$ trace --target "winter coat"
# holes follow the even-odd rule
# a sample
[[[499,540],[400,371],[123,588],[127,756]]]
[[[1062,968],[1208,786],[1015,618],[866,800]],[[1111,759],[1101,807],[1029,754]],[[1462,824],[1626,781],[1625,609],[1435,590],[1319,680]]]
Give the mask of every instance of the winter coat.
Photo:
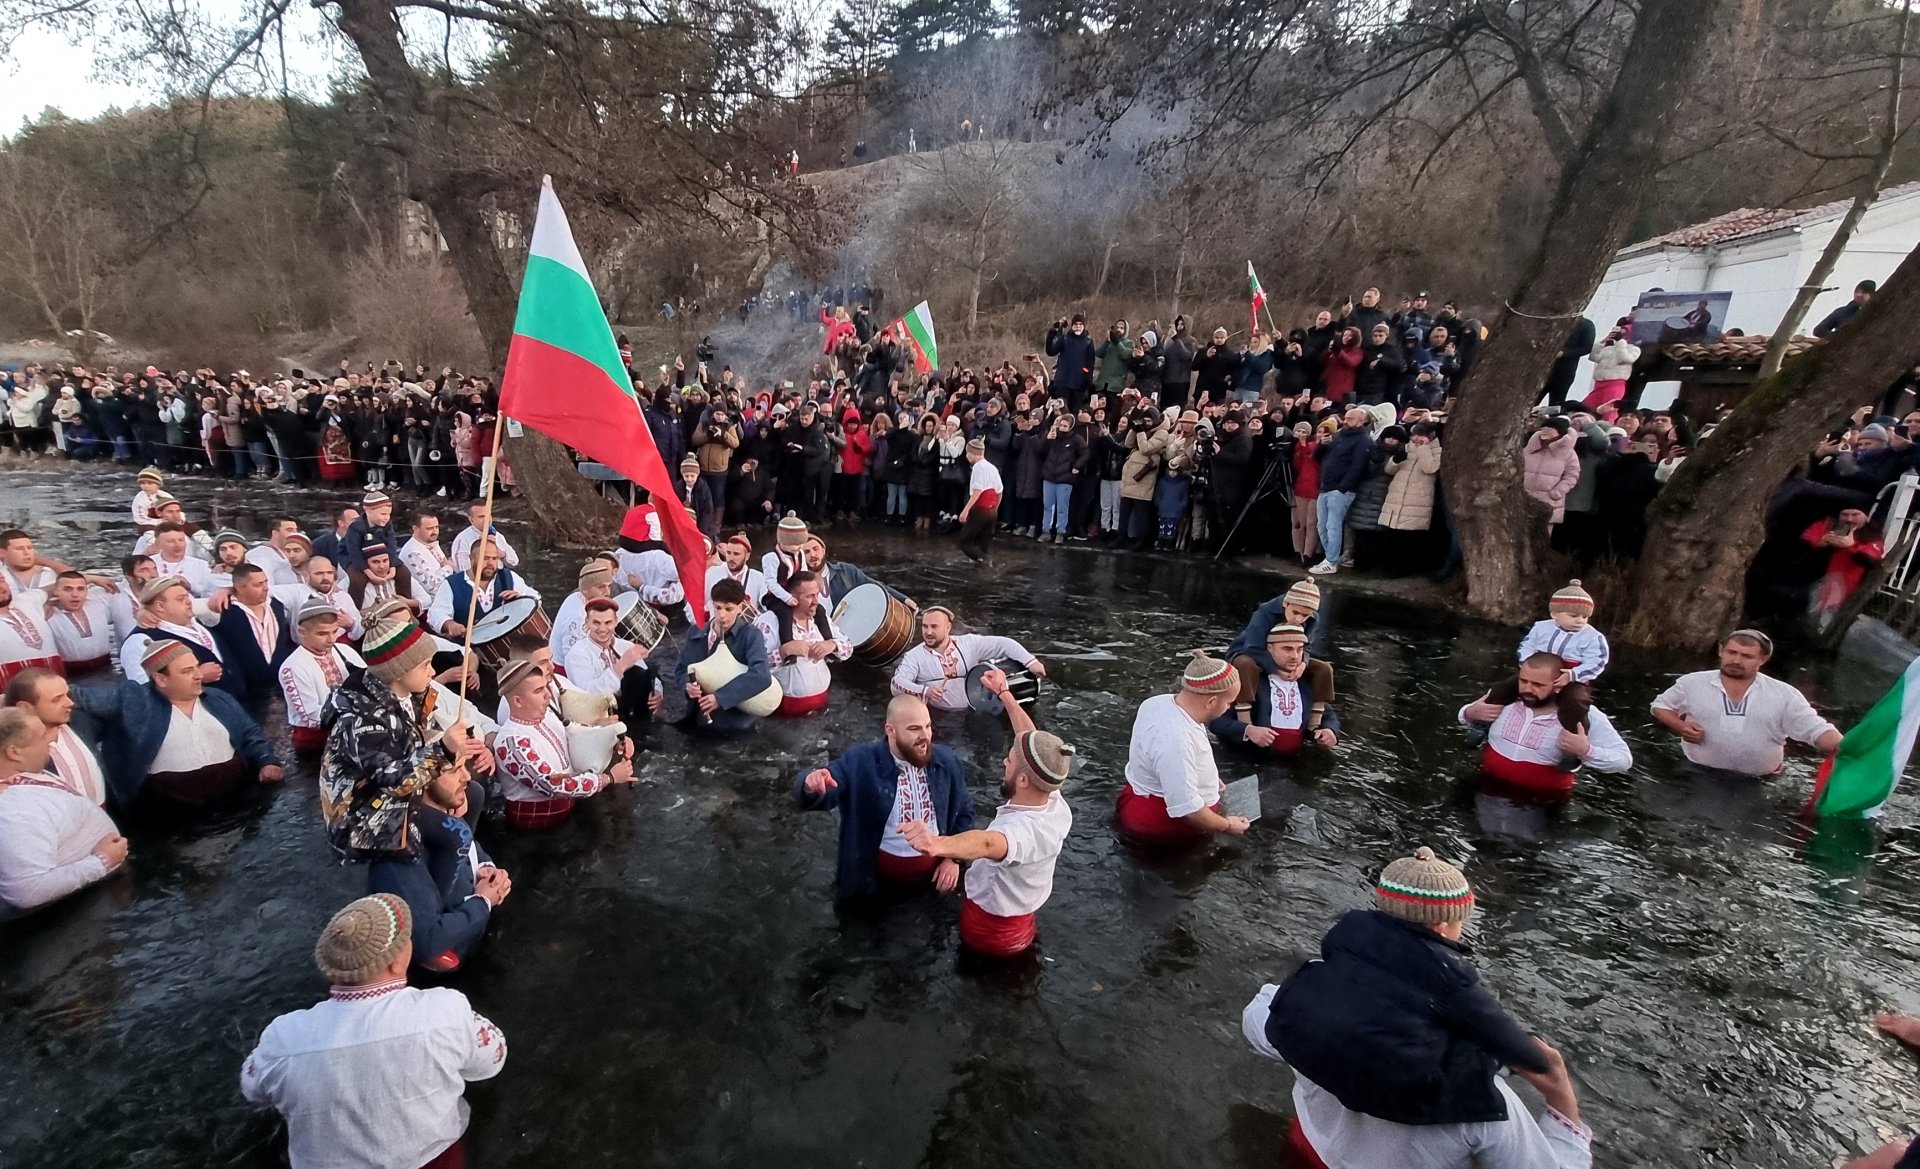
[[[1523,454],[1524,470],[1524,488],[1528,494],[1552,507],[1550,523],[1557,524],[1563,520],[1565,500],[1580,478],[1580,463],[1575,448],[1576,439],[1571,435],[1558,436],[1553,428],[1541,428],[1529,442]]]
[[[1061,330],[1050,332],[1045,349],[1047,356],[1057,358],[1051,385],[1056,392],[1079,391],[1090,387],[1097,359],[1092,339],[1086,335]]]
[[[1292,974],[1274,996],[1265,1031],[1269,1040],[1293,1071],[1334,1095],[1347,1109],[1400,1124],[1424,1125],[1506,1120],[1506,1106],[1493,1081],[1500,1064],[1544,1073],[1545,1054],[1480,983],[1466,944],[1448,941],[1425,927],[1370,910],[1355,910],[1343,916],[1321,942],[1321,957]]]
[[[1388,466],[1398,450],[1389,448],[1384,444],[1376,443],[1370,452],[1365,473],[1347,516],[1348,524],[1355,531],[1370,531],[1378,529],[1391,481]]]
[[[1070,429],[1065,434],[1043,440],[1042,480],[1047,483],[1074,483],[1088,464],[1089,454],[1086,438],[1076,429]]]
[[[712,412],[709,410],[692,435],[692,446],[703,474],[718,474],[728,471],[735,450],[741,445],[740,427],[731,422],[722,429],[711,425]]]
[[[1180,332],[1162,342],[1163,363],[1161,371],[1162,386],[1175,390],[1178,396],[1184,398],[1190,383],[1196,357],[1200,347],[1190,333]]]
[[[1013,444],[1015,471],[1012,495],[1018,499],[1039,499],[1043,494],[1042,470],[1045,456],[1045,439],[1042,431],[1037,426],[1024,430],[1016,430]]]
[[[793,784],[794,797],[802,808],[812,811],[837,810],[839,814],[836,891],[842,899],[872,892],[876,886],[875,858],[896,802],[900,768],[884,738],[855,746],[826,766],[836,782],[817,795],[807,793],[805,785],[811,766],[797,774]],[[965,781],[965,767],[951,748],[937,743],[926,771],[926,782],[934,816],[934,831],[941,835],[957,835],[973,828],[976,814]]]
[[[823,309],[820,314],[819,319],[826,329],[822,347],[822,355],[833,356],[844,342],[856,339],[856,329],[852,321],[840,321],[830,312]]]
[[[1367,473],[1370,455],[1375,442],[1367,429],[1352,429],[1343,426],[1326,446],[1315,448],[1320,465],[1320,492],[1357,492]]]
[[[1583,513],[1595,511],[1597,507],[1596,498],[1597,473],[1602,462],[1610,453],[1611,443],[1603,426],[1595,422],[1576,438],[1575,449],[1580,468],[1578,480],[1566,497],[1565,511]]]
[[[1316,456],[1316,447],[1311,441],[1303,442],[1296,441],[1290,449],[1290,457],[1293,474],[1293,491],[1295,498],[1316,499],[1321,491],[1321,465]]]
[[[1608,343],[1604,339],[1593,347],[1589,355],[1594,364],[1593,377],[1596,382],[1628,379],[1641,353],[1641,348],[1623,340]]]
[[[1163,374],[1166,362],[1164,350],[1157,345],[1149,348],[1138,357],[1129,355],[1127,359],[1129,372],[1133,375],[1135,387],[1144,399],[1152,399],[1158,395],[1163,385]]]
[[[1093,454],[1101,481],[1121,481],[1125,464],[1129,456],[1129,451],[1123,435],[1115,435],[1110,431],[1095,438]]]
[[[1201,350],[1195,366],[1199,375],[1196,385],[1196,395],[1217,401],[1225,399],[1233,389],[1244,355],[1228,343],[1217,347],[1210,344]]]
[[[1212,492],[1217,503],[1224,507],[1238,507],[1247,492],[1250,469],[1253,465],[1255,450],[1251,431],[1244,425],[1230,432],[1223,427],[1220,431],[1215,449],[1210,461]]]
[[[1395,391],[1406,368],[1405,356],[1398,343],[1391,341],[1379,347],[1369,343],[1362,347],[1361,358],[1355,373],[1354,390],[1358,404],[1369,406],[1395,402]]]
[[[931,496],[935,491],[940,461],[940,448],[937,436],[917,436],[911,450],[909,471],[907,479],[909,494],[913,496]]]
[[[1334,402],[1342,402],[1354,393],[1357,370],[1361,363],[1363,348],[1359,346],[1346,347],[1329,347],[1322,368],[1322,382],[1325,395]]]
[[[1172,415],[1168,414],[1161,424],[1149,430],[1130,430],[1124,439],[1130,453],[1122,471],[1120,492],[1123,498],[1149,502],[1153,498],[1162,460],[1172,440]]]
[[[1442,454],[1441,446],[1435,441],[1422,445],[1408,444],[1406,458],[1388,463],[1390,481],[1385,501],[1380,514],[1380,526],[1397,531],[1426,531],[1431,526]]]
[[[1110,338],[1097,347],[1096,352],[1098,363],[1095,383],[1098,388],[1111,394],[1116,394],[1125,387],[1130,362],[1132,357],[1133,341],[1130,337]]]
[[[1005,476],[1010,467],[1011,452],[1014,429],[1011,418],[1004,412],[996,416],[982,411],[977,415],[976,436],[981,437],[986,446],[986,459]]]
[[[412,853],[416,847],[411,820],[413,798],[426,788],[430,777],[422,767],[430,757],[445,754],[438,735],[428,738],[426,695],[404,702],[389,685],[367,670],[353,673],[327,697],[321,722],[330,737],[319,777],[322,811],[330,843],[353,860]]]
[[[1263,392],[1266,374],[1275,367],[1275,352],[1270,348],[1257,353],[1250,350],[1243,355],[1235,376],[1233,391],[1237,394],[1251,394],[1257,396]]]

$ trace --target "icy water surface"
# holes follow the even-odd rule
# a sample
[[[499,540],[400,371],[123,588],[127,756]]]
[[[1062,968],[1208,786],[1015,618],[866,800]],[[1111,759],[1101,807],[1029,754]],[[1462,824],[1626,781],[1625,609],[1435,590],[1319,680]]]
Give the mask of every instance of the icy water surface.
[[[1089,764],[1067,794],[1076,816],[1033,964],[984,974],[956,960],[956,902],[923,897],[866,917],[837,915],[831,904],[835,822],[792,806],[790,777],[878,730],[888,689],[880,673],[844,667],[830,712],[720,746],[654,730],[639,787],[598,797],[559,832],[487,841],[515,882],[482,953],[457,983],[510,1037],[505,1074],[472,1090],[471,1145],[481,1168],[575,1166],[1272,1167],[1289,1109],[1286,1073],[1245,1048],[1237,1015],[1254,990],[1302,962],[1336,914],[1362,904],[1377,864],[1423,843],[1465,859],[1484,908],[1472,931],[1489,984],[1516,1015],[1562,1048],[1576,1070],[1601,1166],[1819,1166],[1920,1118],[1915,1059],[1869,1031],[1875,1007],[1920,1008],[1916,799],[1896,797],[1885,831],[1809,836],[1795,821],[1809,768],[1765,786],[1706,786],[1681,774],[1673,744],[1654,735],[1645,705],[1674,671],[1704,664],[1621,654],[1599,695],[1638,755],[1632,774],[1584,778],[1571,806],[1548,812],[1477,794],[1452,712],[1510,664],[1516,634],[1345,594],[1336,577],[1323,613],[1350,739],[1337,757],[1262,767],[1265,818],[1250,835],[1173,864],[1134,856],[1109,828],[1134,706],[1167,684],[1192,646],[1221,646],[1275,582],[1239,567],[1001,542],[991,569],[969,567],[949,543],[867,530],[827,533],[835,553],[987,630],[1020,638],[1052,666],[1040,721],[1079,745]],[[294,765],[286,783],[192,834],[135,836],[131,873],[0,935],[0,1166],[28,1168],[275,1166],[285,1155],[276,1123],[239,1099],[237,1067],[266,1022],[325,993],[309,955],[320,923],[363,889],[364,872],[335,863],[324,843],[310,767]],[[47,468],[0,471],[0,525],[30,526],[47,552],[88,566],[113,563],[131,542],[126,476]],[[317,522],[332,496],[184,480],[171,488],[252,534],[281,509]],[[946,731],[967,760],[977,806],[990,815],[1007,738],[1003,722],[972,716]],[[1794,677],[1851,719],[1880,683],[1819,668]],[[577,556],[548,554],[507,524],[554,602],[571,582]]]

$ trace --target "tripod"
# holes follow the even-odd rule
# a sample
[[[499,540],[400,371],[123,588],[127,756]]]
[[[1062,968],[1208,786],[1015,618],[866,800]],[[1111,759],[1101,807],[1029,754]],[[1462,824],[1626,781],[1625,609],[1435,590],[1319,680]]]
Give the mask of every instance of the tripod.
[[[1293,473],[1289,455],[1291,444],[1275,444],[1270,450],[1269,458],[1261,478],[1241,509],[1239,515],[1211,558],[1218,560],[1232,544],[1233,538],[1257,504],[1269,496],[1278,495],[1289,510],[1293,502]]]

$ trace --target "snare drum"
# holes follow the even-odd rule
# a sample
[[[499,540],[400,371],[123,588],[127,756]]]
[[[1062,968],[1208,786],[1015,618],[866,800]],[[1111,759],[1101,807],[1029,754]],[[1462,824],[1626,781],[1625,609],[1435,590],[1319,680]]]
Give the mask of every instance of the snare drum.
[[[667,633],[667,625],[652,606],[642,603],[639,592],[626,592],[615,599],[618,607],[617,632],[619,636],[651,651],[656,649]]]
[[[529,597],[516,597],[499,604],[475,623],[472,632],[472,649],[481,662],[495,670],[506,664],[511,656],[506,642],[510,635],[520,631],[534,634],[544,639],[550,636],[551,625],[536,599]]]
[[[879,584],[870,582],[856,587],[847,594],[833,611],[833,622],[844,638],[854,646],[852,658],[865,664],[880,667],[890,664],[908,649],[915,641],[916,624],[914,615],[907,605],[889,593]]]
[[[985,713],[1003,713],[1004,709],[999,698],[987,690],[981,679],[989,670],[1000,669],[1005,673],[1009,687],[1019,705],[1031,713],[1040,693],[1040,678],[1025,668],[1023,664],[1002,660],[989,660],[973,667],[966,673],[965,682],[968,701],[973,710]]]

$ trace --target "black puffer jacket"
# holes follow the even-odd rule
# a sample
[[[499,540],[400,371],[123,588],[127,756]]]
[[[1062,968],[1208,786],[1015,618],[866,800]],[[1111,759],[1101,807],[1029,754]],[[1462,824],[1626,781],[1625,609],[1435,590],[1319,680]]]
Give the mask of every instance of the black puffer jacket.
[[[1063,434],[1043,440],[1043,451],[1041,473],[1045,483],[1074,483],[1088,463],[1088,451],[1085,438],[1075,429],[1070,429]]]

